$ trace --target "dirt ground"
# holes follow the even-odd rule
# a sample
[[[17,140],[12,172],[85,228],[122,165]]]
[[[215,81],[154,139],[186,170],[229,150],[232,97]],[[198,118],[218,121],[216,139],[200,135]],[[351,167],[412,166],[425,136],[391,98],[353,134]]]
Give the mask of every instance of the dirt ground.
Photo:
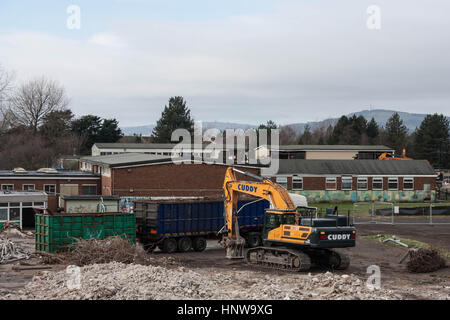
[[[390,234],[427,243],[437,248],[450,250],[450,225],[435,226],[423,225],[357,225],[358,236],[356,247],[343,249],[351,258],[350,267],[344,271],[332,271],[338,274],[354,274],[364,281],[371,275],[367,273],[367,268],[372,265],[380,266],[381,276],[381,288],[392,290],[407,299],[450,299],[450,267],[432,273],[420,274],[409,273],[406,269],[406,263],[399,264],[400,260],[406,252],[406,248],[379,243],[374,240],[366,239],[360,236],[378,234]],[[218,245],[217,240],[209,240],[207,249],[203,252],[198,252],[167,254],[156,251],[150,254],[154,263],[169,268],[183,266],[201,274],[219,272],[223,270],[243,270],[252,271],[252,281],[256,281],[274,273],[283,273],[283,271],[265,269],[249,265],[239,260],[229,260],[225,258],[225,251]],[[22,288],[31,280],[34,275],[51,270],[62,270],[65,266],[52,264],[51,269],[17,271],[12,268],[20,264],[12,264],[0,265],[0,291],[12,291]],[[31,237],[26,239],[13,239],[20,245],[25,246],[31,249],[34,245],[34,239]],[[48,267],[41,264],[38,258],[34,258],[22,262],[22,266],[33,265]],[[311,274],[324,273],[329,270],[312,266]],[[289,273],[285,272],[285,276],[289,278]]]

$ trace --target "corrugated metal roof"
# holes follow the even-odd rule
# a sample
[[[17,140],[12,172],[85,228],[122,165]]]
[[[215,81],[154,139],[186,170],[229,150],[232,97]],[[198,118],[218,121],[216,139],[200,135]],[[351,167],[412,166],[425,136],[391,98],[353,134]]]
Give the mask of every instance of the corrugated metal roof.
[[[50,172],[26,171],[22,171],[4,170],[0,170],[0,177],[53,177],[58,178],[65,177],[63,178],[70,177],[97,177],[97,175],[93,173],[89,172],[79,171],[66,171],[58,170],[54,173]]]
[[[338,151],[336,150],[343,151],[373,151],[384,152],[393,151],[393,149],[383,145],[281,145],[277,146],[272,146],[271,150],[289,151],[287,150],[304,151]]]
[[[166,143],[95,143],[95,144],[98,148],[113,149],[171,149],[176,146],[176,144]]]
[[[411,175],[417,176],[422,175],[435,175],[434,170],[427,160],[422,160],[308,160],[291,159],[287,160],[280,160],[280,162],[278,174],[306,174],[329,175]]]
[[[169,156],[154,155],[141,153],[124,153],[120,154],[97,156],[92,156],[84,157],[80,160],[96,164],[105,164],[111,167],[121,165],[134,164],[153,163],[160,162],[171,161],[171,157]]]
[[[96,143],[94,144],[97,148],[102,149],[157,149],[170,150],[174,148],[174,147],[178,145],[177,143]],[[212,142],[203,142],[202,145],[203,148],[207,147]],[[193,148],[197,147],[194,145],[192,145],[192,149]]]

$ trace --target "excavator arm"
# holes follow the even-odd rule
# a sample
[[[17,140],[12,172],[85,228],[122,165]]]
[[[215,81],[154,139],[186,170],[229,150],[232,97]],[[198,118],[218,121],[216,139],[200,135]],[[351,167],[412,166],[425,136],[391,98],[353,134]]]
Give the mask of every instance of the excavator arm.
[[[283,210],[291,212],[295,212],[296,208],[287,191],[282,186],[267,179],[245,172],[239,170],[229,166],[226,172],[223,186],[225,199],[224,204],[227,237],[223,239],[225,247],[227,248],[227,258],[243,258],[243,247],[245,242],[239,233],[237,204],[239,193],[247,194],[270,201],[273,207],[279,210]],[[259,180],[255,182],[249,181],[237,181],[235,172]]]

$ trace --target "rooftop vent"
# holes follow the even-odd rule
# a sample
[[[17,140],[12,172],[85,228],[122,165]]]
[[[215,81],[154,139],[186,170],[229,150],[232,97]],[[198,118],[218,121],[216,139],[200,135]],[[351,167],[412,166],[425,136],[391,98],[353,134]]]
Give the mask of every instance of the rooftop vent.
[[[13,169],[13,172],[18,173],[25,173],[28,171],[21,167],[17,167]]]
[[[37,170],[37,172],[48,173],[58,173],[58,171],[56,169],[52,168],[41,168]]]

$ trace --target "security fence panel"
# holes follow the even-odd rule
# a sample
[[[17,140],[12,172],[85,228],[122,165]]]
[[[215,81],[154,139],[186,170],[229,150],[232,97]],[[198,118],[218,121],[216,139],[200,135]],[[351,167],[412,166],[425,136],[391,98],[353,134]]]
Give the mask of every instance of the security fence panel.
[[[446,205],[445,203],[402,203],[380,202],[358,202],[353,204],[352,216],[354,224],[410,224],[450,224],[450,205]]]

